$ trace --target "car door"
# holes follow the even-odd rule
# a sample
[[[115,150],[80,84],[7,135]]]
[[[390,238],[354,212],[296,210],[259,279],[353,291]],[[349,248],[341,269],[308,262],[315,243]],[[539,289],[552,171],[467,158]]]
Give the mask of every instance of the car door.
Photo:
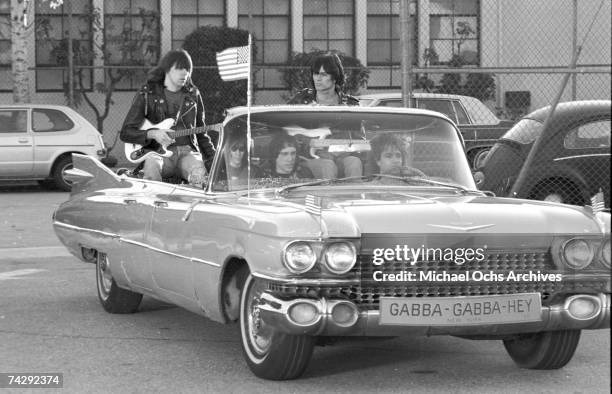
[[[178,188],[170,193],[164,194],[156,194],[153,199],[153,211],[150,229],[147,233],[147,243],[150,247],[149,251],[152,277],[154,282],[157,287],[156,291],[170,301],[190,310],[199,311],[200,307],[195,298],[195,292],[192,244],[193,232],[200,231],[194,225],[194,221],[183,221],[184,216],[203,194],[199,191],[190,192],[184,188]]]
[[[25,108],[21,109],[0,109],[0,178],[9,178],[32,177],[32,172],[34,155],[33,151],[34,143],[32,135],[30,131],[29,111]]]

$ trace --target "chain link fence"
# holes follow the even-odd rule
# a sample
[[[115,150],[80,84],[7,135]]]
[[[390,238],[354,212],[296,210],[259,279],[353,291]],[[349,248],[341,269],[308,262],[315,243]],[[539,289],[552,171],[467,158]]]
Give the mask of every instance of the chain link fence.
[[[200,1],[172,1],[170,16],[163,17],[161,22],[172,24],[162,34],[174,49],[181,47],[190,33],[204,25],[222,26],[232,19],[232,24],[251,33],[256,47],[252,68],[253,104],[285,104],[295,89],[286,76],[299,69],[309,72],[308,65],[295,63],[296,56],[317,50],[341,52],[352,66],[344,71],[367,69],[367,80],[350,85],[349,93],[360,96],[362,105],[402,106],[402,47],[410,48],[408,76],[413,94],[410,106],[443,112],[457,123],[465,139],[467,157],[477,177],[479,187],[503,196],[517,196],[583,204],[599,189],[604,189],[609,207],[611,52],[611,2],[607,0],[408,0],[410,16],[406,22],[408,38],[401,39],[400,0],[319,0],[299,1],[277,0],[237,1],[232,16],[224,0]],[[520,119],[539,109],[553,104],[559,102],[582,101],[572,107],[561,103],[555,112],[563,116],[564,122],[549,122],[542,132],[547,117]],[[90,79],[104,74],[105,66],[89,65],[85,74]],[[129,87],[137,86],[148,68],[144,66],[140,72],[130,74]],[[549,158],[545,163],[529,157],[533,144],[539,149],[532,155],[538,159]],[[198,86],[203,93],[210,90],[205,79]],[[195,63],[195,71],[216,68]],[[208,121],[217,122],[220,114],[207,114]],[[607,113],[604,104],[585,101],[607,100]],[[601,111],[590,117],[592,107]],[[124,84],[118,83],[117,88],[128,91]],[[521,180],[520,188],[514,187],[517,179]]]

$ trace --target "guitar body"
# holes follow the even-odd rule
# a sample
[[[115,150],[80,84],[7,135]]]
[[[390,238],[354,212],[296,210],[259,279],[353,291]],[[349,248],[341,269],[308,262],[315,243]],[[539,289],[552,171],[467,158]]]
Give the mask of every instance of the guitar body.
[[[167,150],[167,146],[160,145],[156,140],[152,139],[145,145],[141,145],[132,143],[125,143],[124,152],[127,159],[133,163],[139,163],[145,160],[152,155],[167,157],[172,156],[172,152]],[[171,136],[174,138],[182,136],[205,133],[209,130],[213,130],[220,131],[223,125],[219,123],[214,125],[198,127],[191,129],[175,130]],[[145,119],[140,129],[142,130],[161,129],[173,129],[175,121],[171,118],[167,118],[161,122],[154,124]]]
[[[139,163],[145,160],[152,155],[156,155],[164,157],[170,157],[173,153],[167,150],[167,146],[163,146],[153,139],[151,138],[145,146],[133,143],[125,143],[124,152],[127,159],[133,163]],[[140,129],[142,130],[161,129],[171,129],[174,125],[174,121],[172,118],[168,118],[159,123],[155,124],[151,123],[149,120],[145,119]]]

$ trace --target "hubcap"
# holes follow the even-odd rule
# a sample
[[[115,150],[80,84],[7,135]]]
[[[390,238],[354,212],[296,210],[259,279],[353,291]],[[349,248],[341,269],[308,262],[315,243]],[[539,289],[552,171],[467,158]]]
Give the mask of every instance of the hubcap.
[[[251,290],[252,297],[249,298],[248,310],[248,334],[254,351],[261,355],[267,354],[271,344],[273,331],[272,331],[271,327],[267,326],[260,316],[260,310],[258,306],[260,302],[259,294],[261,294],[261,290],[256,282],[252,287]]]
[[[112,282],[112,276],[109,267],[109,263],[108,258],[105,254],[99,253],[97,262],[98,278],[98,287],[101,295],[104,299],[108,298],[111,290]]]

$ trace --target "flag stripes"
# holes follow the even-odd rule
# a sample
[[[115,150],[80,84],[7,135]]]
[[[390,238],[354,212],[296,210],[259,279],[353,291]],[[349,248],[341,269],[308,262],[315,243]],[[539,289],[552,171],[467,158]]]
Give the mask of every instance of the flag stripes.
[[[250,60],[249,46],[245,46],[228,48],[216,54],[216,57],[220,75],[223,81],[232,81],[249,78],[249,58]]]

